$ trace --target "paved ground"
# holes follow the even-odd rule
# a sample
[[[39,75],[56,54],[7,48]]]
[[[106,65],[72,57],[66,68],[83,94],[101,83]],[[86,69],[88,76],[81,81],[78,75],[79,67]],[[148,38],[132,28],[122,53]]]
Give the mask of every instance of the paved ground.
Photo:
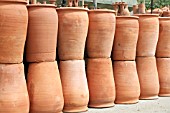
[[[160,97],[159,99],[155,100],[141,100],[138,104],[128,105],[116,105],[115,107],[103,109],[92,109],[90,108],[88,112],[89,113],[170,113],[170,97]]]

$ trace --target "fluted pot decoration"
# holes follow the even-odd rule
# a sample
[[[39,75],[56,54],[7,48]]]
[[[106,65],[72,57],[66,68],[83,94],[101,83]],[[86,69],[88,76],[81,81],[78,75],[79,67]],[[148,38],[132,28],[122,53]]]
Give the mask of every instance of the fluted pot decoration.
[[[1,0],[0,3],[0,13],[1,11],[0,18],[0,40],[0,63],[20,63],[23,61],[23,57],[24,49],[26,39],[28,20],[28,14],[26,6],[27,2],[23,0]]]
[[[86,49],[87,47],[87,53],[90,58],[108,58],[112,55],[111,54],[113,43],[115,31],[115,26],[116,22],[115,15],[115,11],[111,10],[100,9],[96,10],[98,9],[94,10],[90,10],[89,13],[89,28],[87,40],[87,44]]]
[[[51,61],[55,61],[56,55],[57,36],[58,28],[58,16],[55,7],[55,5],[49,4],[33,4],[26,7],[28,7],[29,17],[28,32],[26,46],[26,58],[27,62],[34,62]]]
[[[87,34],[89,21],[88,16],[88,12],[87,14],[88,9],[82,8],[66,7],[64,8],[58,8],[57,10],[59,17],[59,25],[58,50],[59,59],[62,60],[82,60],[84,57],[84,53],[85,45]]]
[[[112,58],[114,60],[135,60],[136,56],[136,49],[138,37],[139,29],[138,17],[132,16],[117,16],[116,19],[116,28],[114,44],[113,43]]]

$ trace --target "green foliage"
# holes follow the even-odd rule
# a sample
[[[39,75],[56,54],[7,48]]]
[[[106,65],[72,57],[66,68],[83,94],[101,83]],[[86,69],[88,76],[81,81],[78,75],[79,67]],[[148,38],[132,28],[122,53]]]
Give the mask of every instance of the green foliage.
[[[154,0],[153,4],[153,8],[162,8],[162,7],[170,5],[170,0]],[[145,4],[147,9],[150,9],[151,7],[151,0],[146,0]]]

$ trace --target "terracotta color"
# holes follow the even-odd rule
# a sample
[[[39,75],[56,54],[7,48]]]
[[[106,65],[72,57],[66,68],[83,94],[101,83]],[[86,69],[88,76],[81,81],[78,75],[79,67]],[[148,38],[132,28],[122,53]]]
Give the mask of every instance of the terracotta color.
[[[90,10],[89,13],[89,30],[87,40],[87,52],[89,57],[92,58],[107,58],[111,56],[111,52],[113,44],[114,37],[115,31],[115,26],[116,22],[115,15],[115,11],[111,10],[99,9],[97,10]]]
[[[74,6],[73,5],[73,0],[67,0],[69,8],[70,7]]]
[[[88,22],[89,24],[87,9],[83,8],[79,8],[67,7],[68,8],[64,7],[66,8],[59,8],[57,9],[59,16],[59,32],[58,45],[58,49],[59,59],[62,60],[82,60],[84,56],[84,52],[86,39],[88,28]]]
[[[115,85],[114,81],[113,74],[112,62],[110,58],[108,59],[99,58],[97,59],[88,59],[87,68],[87,76],[88,84],[90,95],[90,97],[89,106],[92,107],[100,108],[105,107],[109,107],[114,106],[115,96]]]
[[[170,58],[157,58],[157,66],[159,78],[160,87],[159,96],[170,96]]]
[[[116,98],[115,103],[122,104],[128,104],[137,103],[139,99],[140,93],[140,88],[139,81],[136,68],[136,64],[135,61],[114,61],[113,66],[114,76],[115,80],[116,92]]]
[[[170,17],[170,10],[166,10],[168,11],[163,11],[163,17]]]
[[[49,0],[50,4],[54,4],[55,5],[56,4],[56,0]]]
[[[130,13],[128,8],[128,4],[122,4],[119,6],[123,5],[123,11],[121,12],[121,16],[130,16]]]
[[[163,10],[158,8],[157,8],[153,10],[153,14],[159,14],[157,15],[162,16],[163,12]]]
[[[154,14],[139,14],[137,15],[136,13],[136,16],[139,16],[139,36],[137,46],[137,56],[146,56],[150,57],[155,56],[156,48],[158,40],[159,34],[159,22],[158,15]]]
[[[156,61],[155,57],[137,57],[137,70],[139,78],[140,86],[141,90],[140,99],[154,99],[158,98],[159,88],[159,81],[158,74],[157,70]]]
[[[64,103],[62,89],[60,77],[58,69],[57,62],[43,62],[41,63],[32,63],[29,65],[28,72],[28,78],[27,76],[28,84],[28,90],[30,98],[30,113],[58,113],[62,111]]]
[[[79,3],[79,0],[73,0],[74,2],[74,6],[77,7],[78,7]]]
[[[23,55],[25,43],[27,30],[28,18],[28,14],[26,6],[26,0],[25,2],[21,0],[11,1],[13,0],[1,0],[0,3],[0,42],[0,63],[21,63],[23,60]]]
[[[142,3],[138,5],[139,9],[139,14],[145,14],[146,13],[145,10],[146,8],[144,3]]]
[[[170,17],[162,17],[160,18],[159,19],[159,27],[160,25],[159,34],[159,38],[157,46],[156,55],[158,57],[170,57]]]
[[[24,68],[23,64],[0,64],[0,113],[28,113],[29,111],[29,99],[27,90],[25,77],[24,72]]]
[[[138,5],[133,5],[133,14],[138,14]]]
[[[139,29],[138,17],[128,16],[121,16],[119,17],[120,16],[116,17],[116,27],[115,38],[113,46],[113,50],[112,57],[114,60],[135,60],[136,54],[136,49],[138,37]]]
[[[34,5],[28,5],[29,20],[28,29],[28,33],[26,47],[26,56],[27,62],[34,62],[51,61],[55,61],[56,55],[57,36],[58,26],[58,16],[54,5],[46,4],[36,4]]]
[[[85,70],[85,64],[84,60],[71,60],[67,61],[60,61],[60,68],[59,66],[61,78],[63,90],[64,98],[64,107],[63,112],[82,112],[87,110],[88,109],[87,107],[89,99],[89,94],[87,82]]]

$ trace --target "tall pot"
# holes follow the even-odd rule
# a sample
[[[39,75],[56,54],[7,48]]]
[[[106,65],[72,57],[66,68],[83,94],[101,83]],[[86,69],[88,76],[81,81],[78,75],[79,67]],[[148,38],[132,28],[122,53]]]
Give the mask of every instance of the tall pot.
[[[156,58],[154,57],[137,57],[136,64],[137,62],[137,70],[139,78],[141,92],[140,97],[140,99],[156,99],[158,98],[159,88],[159,81],[157,69],[156,62]]]
[[[27,31],[28,18],[28,14],[26,6],[26,1],[22,0],[1,0],[0,3],[0,12],[1,10],[0,18],[1,22],[0,20],[0,63],[21,63],[23,60],[23,56],[25,43]]]
[[[114,61],[113,66],[114,76],[115,80],[116,94],[116,98],[115,103],[122,104],[130,104],[137,103],[139,101],[140,91],[140,86],[138,77],[136,68],[136,64],[135,61]]]
[[[68,8],[64,7],[66,8],[58,8],[57,10],[59,17],[59,26],[58,49],[59,59],[62,60],[83,60],[84,56],[84,52],[86,39],[87,35],[89,21],[88,16],[87,9],[83,8],[79,8],[67,7]]]
[[[25,77],[24,72],[24,65],[22,64],[0,64],[0,113],[29,113],[29,99],[27,90]]]
[[[59,67],[62,84],[64,97],[64,107],[63,112],[80,112],[87,111],[88,108],[87,107],[89,100],[89,92],[88,87],[85,70],[85,64],[84,60],[70,60],[66,61],[60,61],[60,65]]]
[[[115,86],[114,82],[113,73],[112,62],[110,58],[108,59],[103,58],[91,59],[89,58],[87,62],[87,76],[89,91],[90,95],[89,106],[91,107],[100,108],[105,107],[109,107],[114,106],[115,96]]]
[[[28,7],[29,18],[28,31],[28,33],[26,47],[26,58],[27,62],[34,62],[51,61],[55,61],[56,55],[57,36],[58,28],[58,16],[54,5],[46,4],[34,4],[26,6]]]
[[[155,56],[156,48],[158,40],[159,34],[159,22],[158,15],[154,14],[139,14],[137,15],[136,13],[136,16],[139,16],[139,36],[137,46],[137,56],[144,56],[151,57]]]
[[[97,10],[90,10],[89,13],[89,28],[87,40],[87,52],[89,57],[92,58],[109,58],[111,55],[112,48],[114,39],[115,29],[116,22],[115,15],[115,11],[111,10],[99,9]]]
[[[28,78],[27,76],[28,83],[27,83],[30,100],[30,113],[58,113],[62,112],[63,107],[64,103],[62,89],[61,83],[57,62],[43,62],[41,63],[33,63],[29,64],[28,73]]]
[[[128,16],[121,16],[119,17],[120,16],[116,17],[116,27],[115,38],[113,46],[112,59],[115,60],[135,60],[136,56],[136,49],[138,37],[139,29],[138,17]]]
[[[170,37],[169,39],[170,33],[170,17],[160,17],[159,20],[159,28],[160,26],[159,33],[159,38],[157,46],[156,55],[156,57],[170,57],[170,51],[169,53],[170,49]]]

